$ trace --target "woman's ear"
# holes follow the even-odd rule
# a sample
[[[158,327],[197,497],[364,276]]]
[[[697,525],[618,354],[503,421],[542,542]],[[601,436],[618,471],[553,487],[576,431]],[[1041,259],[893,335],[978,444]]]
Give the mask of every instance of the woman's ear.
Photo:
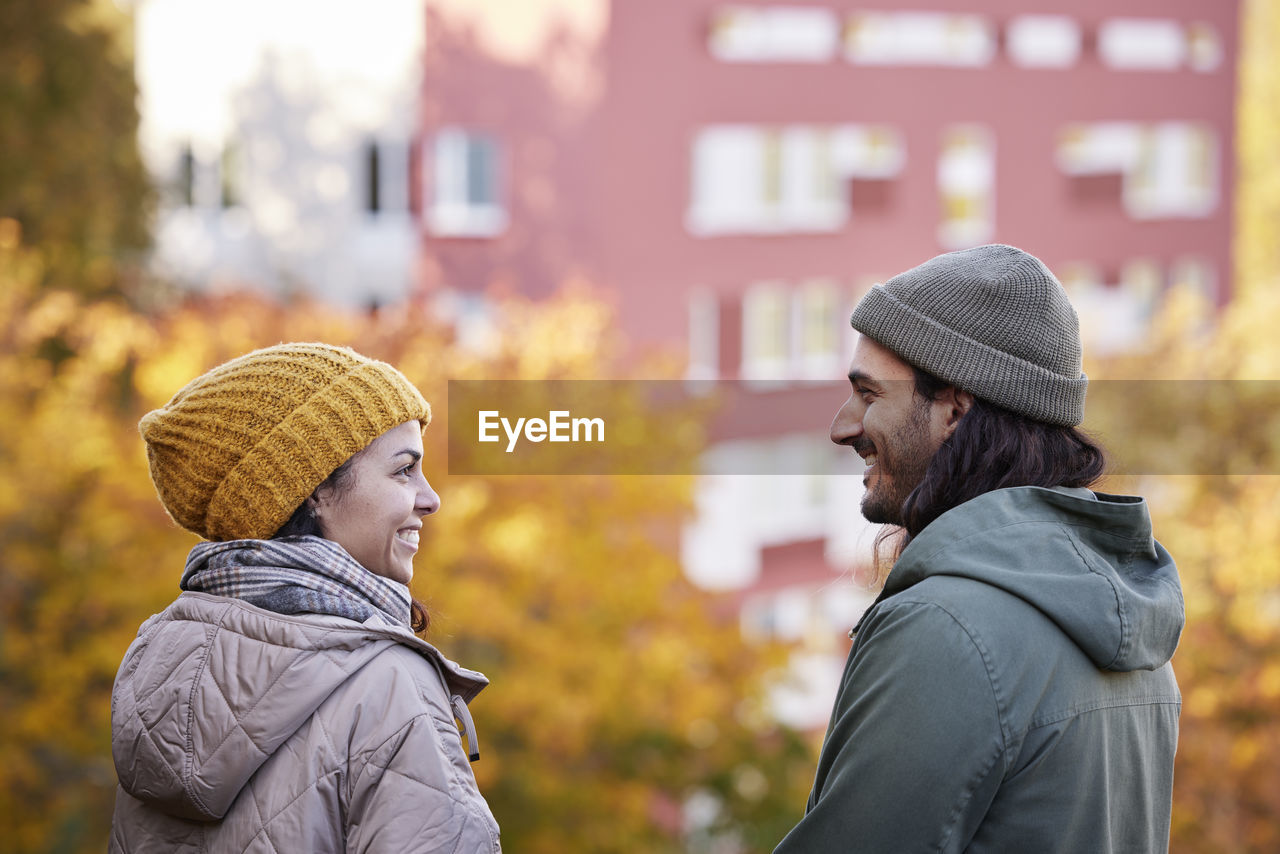
[[[331,491],[316,489],[304,502],[319,535],[324,536],[327,529],[326,520],[331,503]]]

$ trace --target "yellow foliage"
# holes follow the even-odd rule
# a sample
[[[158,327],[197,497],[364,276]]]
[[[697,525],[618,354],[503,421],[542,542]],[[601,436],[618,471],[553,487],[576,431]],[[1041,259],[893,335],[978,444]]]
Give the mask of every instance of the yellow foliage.
[[[1245,0],[1243,21],[1238,151],[1241,177],[1237,198],[1236,288],[1230,304],[1218,315],[1190,294],[1175,294],[1167,301],[1145,354],[1091,367],[1091,377],[1213,381],[1231,386],[1221,410],[1199,414],[1198,437],[1164,446],[1160,452],[1206,463],[1212,471],[1256,474],[1147,478],[1140,484],[1151,499],[1156,533],[1177,560],[1184,588],[1188,622],[1173,663],[1185,698],[1175,780],[1171,850],[1184,854],[1259,854],[1280,850],[1280,729],[1275,722],[1280,696],[1280,527],[1276,523],[1280,499],[1280,413],[1274,403],[1280,371],[1280,233],[1280,77],[1280,6],[1273,0]],[[1149,413],[1133,422],[1143,440],[1168,433],[1163,429],[1178,412]]]
[[[396,363],[436,407],[423,464],[443,503],[425,533],[414,586],[432,612],[431,639],[447,653],[487,673],[494,683],[474,705],[484,759],[474,767],[512,851],[681,851],[679,804],[695,791],[714,792],[748,850],[769,850],[795,820],[813,771],[807,744],[739,707],[759,704],[765,674],[781,662],[777,649],[744,649],[729,611],[687,585],[668,545],[689,505],[691,483],[684,477],[469,477],[447,472],[447,378],[579,379],[621,374],[609,308],[579,292],[539,304],[514,299],[498,312],[486,351],[463,348],[418,306],[399,306],[359,317],[304,303],[285,306],[245,295],[192,300],[148,317],[114,301],[95,301],[39,287],[39,263],[19,250],[0,251],[0,416],[7,426],[0,452],[0,536],[5,560],[0,572],[0,816],[7,851],[101,850],[115,789],[109,746],[109,691],[116,667],[142,620],[173,600],[186,553],[196,540],[166,518],[150,483],[136,421],[210,366],[257,347],[284,340],[326,340]],[[664,437],[652,436],[652,453],[669,453]]]
[[[1280,243],[1274,237],[1280,230],[1280,170],[1276,162],[1276,153],[1280,148],[1280,38],[1280,9],[1275,0],[1244,0],[1242,17],[1238,104],[1237,141],[1238,167],[1241,179],[1238,183],[1237,201],[1236,262],[1242,289],[1267,289],[1266,285],[1280,277]]]
[[[1213,323],[1202,309],[1177,297],[1169,303],[1146,354],[1099,366],[1099,375],[1212,380],[1231,390],[1221,398],[1231,404],[1196,414],[1198,433],[1184,432],[1162,452],[1186,457],[1188,472],[1206,464],[1216,472],[1251,471],[1252,475],[1203,474],[1196,476],[1142,478],[1139,487],[1151,500],[1155,532],[1177,561],[1184,589],[1188,622],[1173,663],[1185,698],[1175,780],[1171,850],[1193,854],[1280,851],[1280,733],[1274,723],[1280,691],[1280,527],[1275,524],[1280,503],[1280,445],[1274,402],[1280,364],[1280,300],[1275,287],[1244,287]],[[1158,406],[1132,414],[1134,434],[1144,442],[1162,442],[1175,411],[1165,412]]]

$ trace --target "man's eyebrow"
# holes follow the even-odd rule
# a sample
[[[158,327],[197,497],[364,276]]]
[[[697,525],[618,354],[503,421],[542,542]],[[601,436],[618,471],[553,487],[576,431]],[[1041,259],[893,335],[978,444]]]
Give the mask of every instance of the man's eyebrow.
[[[880,384],[866,373],[855,369],[848,372],[848,378],[851,384],[858,386],[863,386],[879,390],[882,388]]]
[[[393,455],[393,457],[407,454],[412,457],[412,458],[415,463],[422,459],[422,453],[412,449],[404,449]]]

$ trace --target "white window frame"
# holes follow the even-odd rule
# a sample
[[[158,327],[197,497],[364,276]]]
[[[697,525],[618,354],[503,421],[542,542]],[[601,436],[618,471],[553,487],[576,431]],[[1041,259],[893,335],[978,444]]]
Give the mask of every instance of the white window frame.
[[[846,19],[844,42],[845,58],[853,64],[879,66],[932,66],[958,68],[974,68],[988,66],[993,60],[998,49],[994,26],[981,15],[937,12],[853,12]]]
[[[410,161],[408,141],[402,138],[385,137],[372,134],[364,138],[360,151],[360,171],[361,179],[360,206],[367,216],[378,219],[403,218],[409,214]],[[378,204],[376,209],[369,209],[368,200],[371,179],[376,180]],[[377,176],[371,176],[369,154],[376,151],[377,165]]]
[[[1094,175],[1118,173],[1123,176],[1123,204],[1127,214],[1135,220],[1152,220],[1209,217],[1216,211],[1220,197],[1220,140],[1211,125],[1194,122],[1164,122],[1149,124],[1130,122],[1100,122],[1071,125],[1062,131],[1056,154],[1057,165],[1066,175]]]
[[[966,124],[946,127],[937,165],[937,181],[940,210],[938,243],[946,249],[962,249],[988,242],[995,232],[996,168],[996,146],[994,134],[984,125]],[[956,201],[972,206],[972,213],[963,217],[953,217],[948,214]],[[965,140],[962,145],[954,140]]]
[[[831,10],[818,7],[750,7],[730,6],[716,11],[712,18],[708,42],[710,54],[718,60],[728,62],[774,62],[817,63],[829,61],[835,57],[839,48],[840,28],[837,16]]]
[[[1006,52],[1012,64],[1025,68],[1060,69],[1070,68],[1078,63],[1082,52],[1083,33],[1080,23],[1067,15],[1024,14],[1014,17],[1006,27]]]
[[[1188,41],[1182,25],[1177,20],[1158,18],[1115,18],[1102,22],[1097,33],[1097,54],[1105,67],[1121,71],[1174,71],[1183,67],[1188,58]]]
[[[501,153],[497,142],[492,136],[456,127],[443,127],[426,141],[423,175],[424,191],[424,226],[432,235],[448,237],[494,237],[505,231],[508,223],[508,215],[501,201],[502,183]],[[493,197],[489,199],[473,198],[469,178],[474,168],[487,169]],[[473,163],[484,146],[489,150],[488,162]]]
[[[869,180],[891,179],[901,173],[905,163],[905,146],[897,129],[876,125],[791,125],[781,126],[724,124],[702,127],[692,142],[690,198],[685,227],[693,235],[808,233],[830,233],[847,225],[851,215],[847,182],[851,177]]]
[[[797,377],[804,379],[832,379],[842,374],[839,367],[842,325],[839,320],[841,289],[833,279],[820,278],[806,281],[793,291],[792,328],[793,356]],[[818,335],[823,336],[819,343],[814,342],[815,328]]]
[[[742,332],[741,377],[747,381],[777,381],[789,379],[792,325],[789,294],[784,283],[776,281],[755,283],[747,289],[742,298]],[[775,335],[776,341],[766,340]]]
[[[691,293],[688,300],[689,329],[688,334],[688,363],[686,369],[686,380],[711,380],[718,379],[720,372],[719,302],[717,296],[708,290],[698,289]]]
[[[1124,201],[1127,212],[1135,219],[1196,219],[1211,216],[1217,208],[1219,193],[1219,145],[1216,133],[1207,125],[1190,122],[1164,122],[1145,127],[1137,163],[1125,176]]]

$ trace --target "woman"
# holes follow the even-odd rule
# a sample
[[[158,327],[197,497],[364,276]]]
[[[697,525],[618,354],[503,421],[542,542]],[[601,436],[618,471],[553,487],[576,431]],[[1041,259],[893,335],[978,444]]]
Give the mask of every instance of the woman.
[[[120,782],[111,835],[111,851],[498,852],[498,827],[475,783],[468,761],[479,757],[467,704],[488,682],[481,674],[462,669],[413,633],[426,627],[426,612],[408,593],[420,528],[440,503],[422,473],[422,433],[430,419],[429,405],[395,368],[345,349],[319,344],[285,344],[259,350],[222,365],[193,381],[140,422],[153,482],[172,519],[205,539],[188,557],[177,601],[144,624],[123,660],[112,695],[113,754]]]

